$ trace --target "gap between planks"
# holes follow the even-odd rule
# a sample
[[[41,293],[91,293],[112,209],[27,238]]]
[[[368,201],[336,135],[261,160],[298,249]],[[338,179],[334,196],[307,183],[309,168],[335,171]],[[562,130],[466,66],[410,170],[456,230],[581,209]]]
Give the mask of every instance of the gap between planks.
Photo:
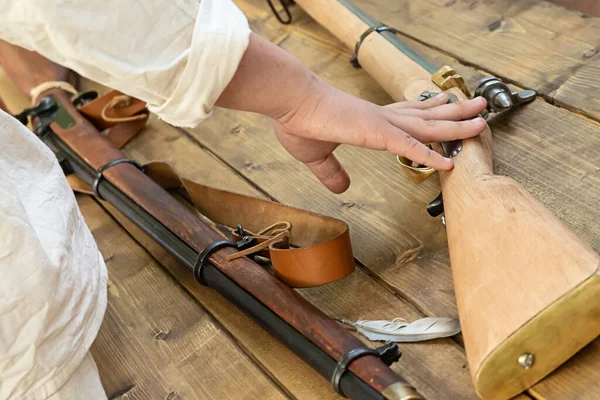
[[[282,203],[278,199],[263,189],[239,171],[230,163],[224,158],[210,148],[203,144],[198,138],[182,128],[174,127],[186,137],[227,167],[231,171],[270,200],[275,202]],[[399,299],[407,303],[420,313],[423,317],[428,316],[427,311],[411,298],[401,291],[397,291],[382,278],[355,257],[354,259],[355,265],[359,267],[365,274],[384,289]],[[464,349],[464,343],[460,332],[459,334],[449,338]]]
[[[564,109],[579,117],[596,124],[600,124],[600,115],[596,116],[569,104],[561,101],[550,95],[559,90],[569,77],[564,77],[562,84],[547,93],[541,93],[506,75],[500,74],[493,74],[483,66],[479,64],[471,62],[451,52],[429,43],[415,36],[399,30],[396,35],[403,41],[409,43],[414,42],[432,51],[439,53],[439,55],[452,59],[458,66],[474,70],[483,76],[494,76],[501,79],[503,82],[512,86],[518,90],[535,90],[537,94],[536,97],[553,106],[559,108]],[[336,48],[343,49],[349,56],[352,51],[343,45]],[[302,13],[295,18],[311,18],[301,9]],[[266,21],[276,17],[272,16],[264,20]],[[329,43],[321,41],[320,43],[332,45]],[[587,65],[581,65],[580,68],[583,68]],[[302,33],[302,28],[298,29]],[[274,43],[279,45],[279,41]],[[319,40],[317,37],[313,39]],[[284,37],[287,38],[289,34]],[[472,88],[474,93],[474,87]]]
[[[266,191],[239,171],[230,163],[224,158],[210,148],[203,144],[199,139],[182,128],[174,127],[186,137],[223,164],[235,174],[255,189],[261,193],[267,198],[275,202],[282,203],[277,198]],[[359,267],[367,276],[377,283],[384,289],[399,299],[407,303],[419,312],[424,317],[428,315],[427,311],[409,296],[401,291],[397,291],[383,279],[359,260],[354,258],[355,265]],[[459,334],[449,338],[459,345],[464,349],[464,343],[461,332]]]

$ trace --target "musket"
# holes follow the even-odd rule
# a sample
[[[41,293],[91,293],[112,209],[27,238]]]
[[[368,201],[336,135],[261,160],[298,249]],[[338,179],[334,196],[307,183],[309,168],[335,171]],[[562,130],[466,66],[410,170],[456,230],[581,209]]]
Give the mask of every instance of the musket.
[[[470,371],[478,396],[488,399],[502,399],[511,397],[528,388],[555,369],[600,334],[600,257],[518,183],[508,177],[494,175],[492,165],[492,137],[489,127],[475,138],[432,145],[435,150],[453,159],[455,166],[451,171],[439,173],[442,195],[430,204],[428,211],[434,215],[444,212],[453,281]],[[397,38],[395,29],[378,23],[346,0],[296,0],[297,4],[355,53],[350,62],[363,68],[397,101],[425,99],[435,92],[446,91],[453,101],[466,99],[470,94],[463,80],[451,67],[436,68]],[[495,77],[481,81],[475,93],[488,101],[488,112],[502,111],[534,99],[535,91],[514,91]],[[434,172],[406,159],[398,159],[417,182]],[[282,2],[285,9],[289,2]]]
[[[121,152],[119,146],[131,138],[129,130],[141,128],[145,120],[138,100],[117,109],[114,100],[124,96],[114,92],[99,98],[90,93],[84,93],[71,100],[65,91],[53,87],[40,95],[40,103],[16,116],[25,124],[30,116],[34,124],[34,133],[53,151],[65,173],[74,173],[89,186],[100,199],[107,201],[191,270],[198,281],[220,293],[332,383],[333,388],[341,395],[357,399],[417,400],[424,398],[389,366],[402,355],[396,344],[388,343],[375,349],[369,348],[334,320],[326,315],[301,296],[283,281],[295,283],[299,286],[310,286],[347,275],[355,267],[352,252],[342,252],[349,243],[347,225],[340,221],[332,225],[324,225],[326,217],[266,201],[206,187],[177,176],[167,164],[151,164],[145,168]],[[314,226],[318,231],[311,236],[333,235],[333,239],[310,248],[282,249],[277,247],[281,242],[272,243],[271,254],[293,251],[297,258],[283,257],[290,263],[288,273],[280,271],[277,278],[248,256],[232,258],[236,253],[250,251],[255,243],[242,227],[238,226],[235,241],[226,239],[185,205],[175,199],[164,187],[176,188],[184,186],[189,196],[204,207],[201,211],[208,217],[218,212],[230,213],[229,217],[252,223],[251,218],[264,219],[263,210],[270,210],[279,217],[288,218],[300,225],[295,229]],[[321,258],[324,244],[333,257],[344,257],[345,270],[337,271],[333,277]],[[111,120],[127,121],[112,127],[105,111],[110,103],[119,114]],[[317,271],[302,256],[303,250],[314,257],[310,262],[318,265]],[[312,271],[317,275],[304,279],[301,271]],[[332,265],[340,261],[335,259],[324,259]],[[111,128],[106,136],[99,131]]]

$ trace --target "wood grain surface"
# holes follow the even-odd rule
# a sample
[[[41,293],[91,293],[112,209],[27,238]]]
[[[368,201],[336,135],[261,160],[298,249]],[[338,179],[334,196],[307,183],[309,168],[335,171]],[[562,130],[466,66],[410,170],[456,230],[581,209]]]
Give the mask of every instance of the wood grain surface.
[[[78,199],[79,206],[105,260],[109,272],[108,293],[108,308],[101,328],[92,350],[107,396],[111,399],[118,397],[133,399],[282,399],[286,397],[276,384],[239,349],[234,341],[170,276],[166,275],[155,260],[138,244],[89,196],[81,195]]]
[[[600,84],[600,79],[589,79],[598,76],[600,65],[600,19],[542,0],[356,0],[352,1],[374,18],[398,29],[404,34],[460,60],[468,65],[477,67],[524,87],[534,89],[549,99],[586,113],[599,120],[598,103],[594,95]]]
[[[339,283],[301,293],[330,315],[352,318],[380,318],[456,315],[445,233],[438,220],[427,217],[424,206],[440,192],[436,178],[415,186],[402,175],[392,155],[343,147],[336,152],[353,179],[351,190],[340,196],[331,195],[315,181],[311,174],[284,152],[273,137],[269,121],[259,116],[218,110],[213,118],[198,128],[184,133],[153,118],[147,130],[126,148],[128,154],[141,161],[168,160],[189,178],[232,190],[270,197],[285,203],[342,218],[350,224],[355,254],[361,270]],[[484,74],[492,72],[525,86],[535,88],[547,96],[512,114],[494,118],[490,123],[494,134],[494,166],[496,173],[510,175],[577,232],[579,236],[600,252],[600,208],[600,139],[597,123],[577,115],[582,112],[595,119],[595,69],[598,21],[539,1],[422,1],[360,0],[360,7],[392,25],[400,11],[425,12],[425,17],[404,19],[394,26],[419,40],[410,43],[438,64],[452,64],[471,86]],[[328,383],[214,292],[198,287],[188,273],[153,244],[135,236],[237,341],[239,346],[290,395],[299,399],[334,398]],[[348,64],[349,51],[297,7],[291,8],[296,22],[288,27],[280,25],[262,0],[236,0],[236,4],[248,15],[253,30],[294,54],[320,76],[341,89],[382,105],[392,100],[363,70],[356,70]],[[429,398],[475,398],[459,340],[401,346],[405,355],[395,368]],[[538,399],[600,399],[600,350],[596,341],[528,392]]]
[[[467,398],[474,396],[469,380],[463,349],[450,339],[402,347],[403,359],[393,367],[413,385],[427,397],[451,399],[456,396]],[[389,318],[393,316],[402,316],[411,320],[422,317],[417,310],[385,289],[363,272],[357,271],[350,276],[332,284],[298,291],[306,298],[330,316],[352,319],[367,318]],[[238,192],[256,195],[261,195],[247,183],[243,185],[238,175],[205,151],[194,145],[194,141],[181,131],[161,125],[160,130],[145,131],[128,146],[128,154],[143,162],[154,160],[168,160],[172,154],[180,155],[173,163],[187,178],[199,180],[204,176],[210,174],[209,182],[216,187],[232,187]],[[219,312],[221,306],[206,298],[206,290],[197,284],[190,273],[172,259],[167,264],[166,259],[170,259],[159,246],[153,246],[151,251],[199,300],[242,343],[241,337],[248,341],[246,348],[256,358],[293,393],[294,380],[285,372],[296,367],[280,368],[281,358],[276,362],[267,354],[261,352],[262,346],[253,344],[258,338],[249,337],[239,326],[239,316],[232,319],[226,314]],[[315,381],[322,382],[324,391],[331,391],[329,383],[312,371]],[[167,133],[170,138],[169,146],[165,148],[161,135]],[[306,391],[305,382],[300,381],[297,390]],[[132,230],[130,225],[119,219],[140,240],[140,235]],[[144,247],[151,249],[152,242],[144,240]],[[278,344],[272,346],[288,353],[290,352]],[[284,360],[297,358],[286,356]]]

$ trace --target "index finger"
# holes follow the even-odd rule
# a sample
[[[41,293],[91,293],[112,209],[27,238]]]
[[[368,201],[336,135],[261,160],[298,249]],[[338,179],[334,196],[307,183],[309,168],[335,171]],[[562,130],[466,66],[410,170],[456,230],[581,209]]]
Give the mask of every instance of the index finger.
[[[393,153],[407,158],[416,163],[420,164],[439,170],[449,170],[453,168],[453,161],[449,158],[444,157],[409,135],[403,132],[397,136],[398,137],[388,141],[387,146],[387,150]]]
[[[418,117],[427,120],[443,120],[458,121],[472,118],[479,114],[482,110],[486,108],[487,102],[483,97],[477,97],[473,99],[440,105],[424,109],[395,109],[396,114],[403,116],[409,116]]]

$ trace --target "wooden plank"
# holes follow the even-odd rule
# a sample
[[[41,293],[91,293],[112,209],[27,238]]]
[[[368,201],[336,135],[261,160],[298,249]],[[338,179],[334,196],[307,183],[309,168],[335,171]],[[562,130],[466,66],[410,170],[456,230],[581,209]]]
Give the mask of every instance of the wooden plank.
[[[146,251],[141,247],[89,196],[78,196],[78,203],[86,221],[105,259],[109,273],[107,312],[98,336],[91,349],[100,372],[102,381],[109,398],[120,396],[124,398],[163,399],[188,399],[259,398],[280,399],[286,397],[274,383],[249,359],[221,329],[171,277],[167,276]]]
[[[600,17],[600,4],[595,0],[549,0],[555,3],[563,6],[566,8],[586,13],[592,16]]]
[[[586,347],[551,375],[539,383],[529,391],[536,399],[579,400],[598,400],[600,391],[600,382],[597,378],[598,374],[598,367],[600,364],[600,341],[598,339]],[[586,379],[590,376],[594,377],[594,379]]]
[[[453,315],[455,311],[444,232],[438,221],[426,217],[423,207],[439,190],[436,182],[430,181],[418,186],[413,185],[400,173],[391,155],[343,147],[336,153],[353,178],[353,185],[348,192],[340,196],[331,195],[317,183],[307,170],[282,151],[272,134],[269,121],[259,116],[219,110],[214,118],[189,133],[245,176],[279,201],[342,218],[350,223],[356,256],[374,276],[426,314]],[[491,125],[495,134],[496,172],[514,177],[598,251],[600,247],[600,227],[593,223],[600,216],[597,201],[600,190],[600,157],[597,125],[542,101],[537,101],[519,111],[494,118]],[[373,92],[377,86],[370,78],[346,64],[347,51],[334,52],[342,46],[317,27],[307,36],[312,24],[300,15],[299,22],[289,27],[281,27],[259,2],[239,0],[238,4],[249,17],[254,30],[279,44],[332,83],[354,94],[380,104],[390,100],[383,92]],[[461,68],[460,73],[471,78],[479,74],[467,68]],[[560,371],[550,378],[563,383]],[[599,375],[595,375],[585,387],[592,387]],[[553,398],[549,391],[545,398]],[[540,394],[548,387],[538,389]],[[438,54],[437,59],[445,58]]]
[[[600,56],[594,56],[590,62],[574,71],[566,77],[564,82],[547,96],[557,105],[582,114],[596,120],[600,120],[600,100],[596,94],[600,88]]]
[[[116,214],[114,209],[109,208],[115,216],[187,289],[236,339],[248,354],[252,355],[289,393],[298,398],[330,398],[334,397],[329,383],[230,305],[217,294],[198,285],[189,272],[157,245],[138,230],[129,222]],[[183,133],[153,118],[149,127],[125,149],[129,155],[143,162],[154,160],[170,160],[186,177],[220,187],[258,196],[260,194],[231,170],[199,147]],[[463,349],[451,340],[447,339],[418,344],[403,345],[404,359],[394,367],[426,396],[439,399],[475,398],[466,365]],[[423,316],[417,310],[385,289],[363,272],[359,271],[342,280],[322,287],[302,290],[301,294],[329,315],[348,319],[371,318],[393,318],[399,316],[412,320]]]
[[[469,65],[473,65],[521,86],[534,89],[551,99],[555,97],[561,103],[580,110],[599,119],[598,103],[594,98],[600,84],[600,80],[592,78],[599,76],[600,60],[600,20],[578,12],[541,0],[516,1],[506,0],[480,1],[442,0],[354,0],[355,4],[374,18],[398,29],[404,34],[445,52]]]

